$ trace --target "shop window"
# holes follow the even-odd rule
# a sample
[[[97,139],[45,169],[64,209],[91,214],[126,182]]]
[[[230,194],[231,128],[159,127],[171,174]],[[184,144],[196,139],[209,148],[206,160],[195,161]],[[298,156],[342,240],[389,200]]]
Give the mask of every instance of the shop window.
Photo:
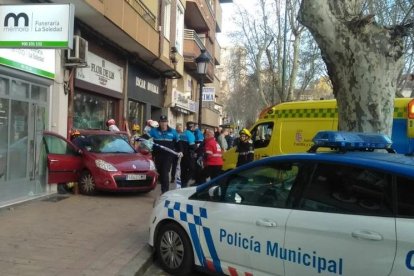
[[[142,130],[144,125],[145,109],[145,104],[133,101],[129,101],[128,104],[129,108],[128,109],[128,120],[130,131],[133,125],[134,124],[138,124]]]
[[[94,95],[87,93],[77,92],[74,97],[74,118],[73,127],[81,129],[105,129],[107,128],[105,124],[108,118],[114,118],[115,101],[111,99],[100,96]]]
[[[34,100],[43,101],[47,101],[47,89],[48,88],[35,85],[32,85],[31,94],[31,98]]]
[[[29,99],[29,84],[21,81],[13,80],[12,81],[11,91],[11,95],[13,98],[22,99]]]
[[[9,80],[4,78],[1,78],[0,76],[0,95],[9,95]]]

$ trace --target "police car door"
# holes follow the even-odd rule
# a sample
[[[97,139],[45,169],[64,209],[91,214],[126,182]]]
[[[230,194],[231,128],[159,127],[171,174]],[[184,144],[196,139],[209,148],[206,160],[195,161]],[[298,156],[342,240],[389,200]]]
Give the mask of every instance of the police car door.
[[[414,219],[414,203],[413,199],[414,189],[413,180],[408,178],[400,177],[396,177],[397,191],[397,214],[396,225],[398,241],[397,242],[397,254],[393,268],[392,275],[414,275],[414,243],[413,239]]]
[[[279,248],[279,253],[285,260],[286,275],[389,275],[391,270],[396,250],[395,219],[393,215],[392,200],[391,177],[385,173],[366,169],[335,164],[318,164],[310,182],[305,189],[303,194],[289,217],[286,227],[286,235],[284,248]]]
[[[210,266],[220,267],[221,272],[232,275],[244,275],[241,273],[252,273],[256,275],[284,275],[283,261],[271,255],[277,246],[283,246],[284,240],[285,225],[290,209],[278,208],[284,206],[291,185],[287,181],[287,173],[279,170],[273,165],[259,165],[242,171],[238,170],[224,179],[217,180],[210,190],[210,195],[214,195],[206,203],[205,207],[208,213],[207,218],[203,224],[204,235],[200,233],[201,240],[203,245],[207,260],[210,259]],[[294,179],[296,175],[292,174],[290,180]],[[283,183],[281,179],[285,179],[287,183]]]

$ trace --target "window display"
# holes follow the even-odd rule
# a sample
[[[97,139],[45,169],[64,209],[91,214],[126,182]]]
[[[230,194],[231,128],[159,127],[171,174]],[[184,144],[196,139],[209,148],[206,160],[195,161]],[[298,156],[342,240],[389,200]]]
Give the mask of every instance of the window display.
[[[74,109],[73,128],[80,129],[105,129],[107,128],[105,124],[107,118],[115,118],[115,102],[113,99],[82,92],[76,92],[74,96]]]

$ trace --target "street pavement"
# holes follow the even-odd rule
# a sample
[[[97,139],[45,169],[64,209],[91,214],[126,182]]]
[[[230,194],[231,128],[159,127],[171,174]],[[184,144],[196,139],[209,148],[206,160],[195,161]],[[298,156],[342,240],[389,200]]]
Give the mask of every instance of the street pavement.
[[[154,199],[161,194],[157,184],[157,189],[147,194],[116,194],[106,193],[95,196],[70,195],[54,195],[21,204],[0,209],[0,274],[9,276],[54,275],[64,276],[83,275],[87,276],[100,275],[142,275],[152,261],[151,252],[147,244],[149,216],[152,209]]]

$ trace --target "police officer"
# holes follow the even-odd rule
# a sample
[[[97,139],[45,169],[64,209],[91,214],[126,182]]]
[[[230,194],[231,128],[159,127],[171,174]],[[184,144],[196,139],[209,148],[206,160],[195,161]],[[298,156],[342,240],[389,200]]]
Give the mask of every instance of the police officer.
[[[183,157],[181,161],[181,179],[182,187],[187,187],[189,180],[192,178],[195,168],[196,153],[195,152],[196,148],[194,131],[195,127],[195,123],[190,121],[186,123],[186,129],[180,136],[180,142],[183,154]]]
[[[182,156],[182,152],[178,144],[179,138],[176,130],[168,126],[168,120],[166,116],[162,114],[159,121],[159,127],[150,129],[149,136],[153,138],[154,143],[161,145],[175,151],[178,151],[180,156]],[[153,155],[157,170],[159,174],[159,180],[161,184],[161,192],[164,193],[169,190],[169,173],[171,169],[173,160],[176,156],[166,151],[161,148],[155,146],[153,150]]]

